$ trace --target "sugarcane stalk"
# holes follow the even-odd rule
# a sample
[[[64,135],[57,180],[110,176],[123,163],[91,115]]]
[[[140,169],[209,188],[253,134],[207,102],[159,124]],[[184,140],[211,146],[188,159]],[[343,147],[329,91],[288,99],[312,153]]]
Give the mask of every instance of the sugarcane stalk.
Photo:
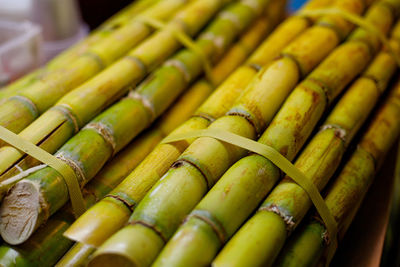
[[[83,129],[66,143],[55,155],[72,167],[77,175],[78,181],[81,186],[85,185],[99,170],[112,155],[119,151],[166,109],[175,99],[203,70],[203,62],[200,54],[188,49],[183,49],[145,80],[137,90],[132,92],[126,97],[109,108],[94,119]],[[1,232],[4,240],[11,244],[17,244],[24,241],[51,215],[69,200],[68,190],[66,184],[58,172],[50,167],[46,167],[30,175],[13,186],[3,201],[0,213],[3,214]],[[242,31],[253,22],[260,13],[258,8],[265,9],[265,2],[254,2],[258,9],[243,2],[235,3],[225,8],[197,40],[196,44],[210,61],[216,61]],[[28,204],[20,209],[22,217],[12,215],[7,217],[8,207],[22,203]],[[23,190],[27,197],[26,201],[20,196],[14,199],[19,190]],[[27,219],[26,212],[36,214]],[[35,197],[40,195],[40,200]],[[29,230],[25,226],[30,225]]]
[[[400,132],[400,123],[398,119],[398,115],[400,111],[400,84],[398,80],[393,87],[390,94],[382,104],[369,125],[351,156],[342,169],[338,176],[328,190],[325,201],[330,211],[338,224],[339,232],[339,238],[342,239],[357,211],[387,153],[393,145]],[[285,247],[279,259],[279,265],[290,266],[314,266],[322,259],[323,253],[326,247],[326,231],[325,227],[315,215],[310,221],[297,231]]]
[[[237,230],[265,197],[279,178],[280,172],[271,162],[259,155],[251,155],[238,161],[229,169],[189,215],[183,224],[168,243],[153,265],[158,266],[186,266],[209,265],[219,250],[224,244]],[[333,172],[336,163],[344,146],[339,138],[334,135],[335,131],[329,128],[316,135],[306,149],[300,157],[296,165],[303,163],[302,168],[307,170],[309,175],[317,171],[316,176],[327,177],[329,173]],[[364,74],[372,81],[369,91],[365,92],[364,83],[356,84],[357,92],[353,93],[353,97],[366,93],[359,101],[371,109],[376,98],[378,89],[374,82],[385,85],[395,70],[396,62],[388,56],[390,60],[381,60],[379,56],[370,67],[380,69],[387,64],[388,72],[380,71],[376,76],[374,72],[368,71]],[[365,114],[355,112],[351,113],[351,108],[341,103],[351,103],[351,97],[345,97],[336,107],[334,112],[326,123],[331,125],[340,112],[346,111],[351,120],[345,125],[348,130],[356,131],[352,127],[359,126],[359,121],[365,118]],[[339,60],[343,64],[348,64],[342,55],[348,55],[349,50],[339,48],[309,76],[316,78],[316,73],[323,73]],[[337,80],[334,89],[341,87],[350,80],[345,81],[340,77],[349,74],[345,71],[352,67],[353,61],[349,66],[337,65],[338,69],[343,69],[343,73],[334,75]],[[370,21],[381,16],[381,6],[377,5],[370,9],[366,16]],[[236,266],[256,266],[261,264],[250,259],[248,262],[242,260],[238,262]],[[303,137],[295,136],[291,142],[296,143],[299,147],[304,141]],[[383,24],[383,30],[387,31],[390,26],[391,16]],[[303,125],[308,124],[302,118],[301,113],[297,113],[298,122]],[[272,131],[279,123],[277,118],[268,129]],[[322,77],[319,82],[334,84],[331,80]],[[259,141],[274,144],[275,140],[268,140],[266,136]],[[294,131],[307,132],[300,126]],[[235,265],[236,258],[230,262],[224,264]],[[301,205],[300,199],[296,198],[295,205]],[[351,41],[355,40],[357,33],[352,35]],[[350,75],[354,77],[360,69]],[[307,101],[300,102],[307,107]],[[282,107],[294,109],[290,105]],[[306,157],[308,166],[304,162]],[[252,250],[246,248],[247,253]],[[304,84],[308,82],[306,77]],[[252,256],[242,255],[248,258]],[[385,8],[384,14],[388,13]],[[315,119],[311,126],[315,124]]]
[[[195,140],[178,159],[163,177],[149,192],[137,206],[130,219],[129,224],[106,241],[96,252],[89,265],[94,266],[101,264],[108,265],[116,261],[122,264],[148,265],[153,261],[164,245],[177,228],[184,217],[197,203],[206,192],[232,164],[247,153],[244,149],[218,141],[212,138],[203,137]],[[227,114],[211,124],[209,129],[217,129],[231,132],[247,138],[253,139],[264,129],[288,94],[295,86],[301,77],[299,69],[305,74],[313,69],[338,43],[340,39],[334,30],[318,25],[307,31],[283,50],[283,56],[272,63],[250,84]],[[345,33],[351,29],[351,23],[340,29]],[[360,4],[353,12],[361,12],[364,5]],[[311,57],[311,51],[319,51]],[[347,2],[344,7],[353,6]],[[318,36],[316,40],[308,36]],[[341,5],[345,2],[341,1],[337,5]],[[143,246],[147,250],[140,250]],[[265,105],[267,100],[270,105]],[[327,17],[321,20],[326,21]]]
[[[105,39],[113,32],[117,29],[127,24],[132,18],[134,16],[150,7],[161,0],[138,0],[140,1],[135,1],[100,25],[98,28],[91,32],[89,36],[66,50],[62,52],[53,59],[47,63],[47,65],[28,74],[22,77],[11,84],[3,88],[0,88],[0,103],[6,98],[16,94],[23,88],[30,85],[42,77],[47,71],[70,63],[74,59],[86,52],[92,46]]]
[[[52,154],[81,128],[108,106],[123,95],[130,89],[134,88],[145,75],[154,69],[176,50],[181,46],[174,33],[178,29],[184,30],[190,35],[195,35],[223,5],[232,0],[206,0],[204,1],[195,1],[187,6],[173,18],[168,27],[156,33],[121,59],[95,77],[66,95],[52,108],[46,112],[20,133],[20,136],[33,143],[39,145]],[[13,147],[8,146],[0,148],[0,175],[7,177],[6,172],[25,155]]]
[[[89,79],[95,75],[142,42],[152,31],[152,27],[139,20],[133,19],[131,22],[116,31],[101,42],[93,46],[83,54],[68,64],[64,64],[45,75],[31,85],[22,89],[18,94],[7,99],[0,106],[0,125],[16,133],[18,133],[31,123],[41,114],[51,107],[62,97],[67,93],[76,87],[82,84],[84,88],[91,84]],[[180,8],[184,6],[185,0],[174,0],[170,1],[162,1],[157,5],[142,13],[143,16],[164,20],[169,18]]]
[[[66,236],[74,240],[95,246],[99,246],[108,238],[125,224],[135,206],[166,171],[188,145],[192,140],[171,144],[161,144],[114,190],[103,200],[98,203],[78,219],[66,233]],[[174,131],[174,133],[181,133],[199,129],[204,129],[209,125],[211,121],[221,116],[227,111],[244,88],[256,74],[258,69],[258,64],[265,64],[271,59],[277,56],[279,49],[278,45],[284,45],[282,42],[276,43],[275,40],[279,40],[279,34],[288,42],[293,39],[308,26],[308,22],[306,18],[298,18],[282,25],[278,31],[270,36],[250,58],[247,62],[230,76],[210,97],[197,111],[194,117],[187,121]],[[277,21],[276,15],[280,16],[282,9],[282,5],[279,12],[272,12],[266,16],[271,18],[271,25],[275,25]]]
[[[337,167],[348,143],[354,135],[376,102],[376,99],[387,83],[395,70],[396,62],[387,55],[378,55],[369,69],[350,88],[334,109],[322,127],[320,132],[314,137],[296,161],[295,166],[301,171],[321,190],[328,181]],[[213,263],[216,266],[238,266],[245,265],[258,266],[262,265],[271,266],[284,243],[289,233],[294,230],[312,204],[306,192],[287,176],[274,188],[253,217],[248,220],[226,245]],[[308,78],[309,81],[317,81],[326,86],[323,90],[320,86],[317,98],[315,89],[307,88],[306,80],[303,86],[309,90],[309,95],[314,94],[313,99],[327,97],[327,103],[331,102],[341,90],[339,85],[349,78],[347,75],[354,77],[365,67],[368,62],[369,53],[367,47],[376,42],[366,35],[372,34],[359,29],[349,38],[347,42],[331,54],[333,61],[328,60],[320,65],[321,69],[317,68]],[[309,135],[310,131],[305,131],[304,126],[294,125],[289,109],[291,97],[294,103],[305,103],[301,100],[304,89],[296,96],[296,91],[288,98],[287,103],[289,112],[284,112],[285,105],[261,138],[262,141],[271,146],[290,159]],[[394,16],[384,3],[378,2],[367,12],[367,20],[372,21],[384,15],[387,21],[381,24],[383,33],[387,31]],[[323,111],[313,108],[302,116],[296,114],[296,124],[306,124],[303,119],[312,119],[311,111],[320,118]],[[346,61],[346,57],[348,61],[339,67],[335,60]],[[333,66],[338,67],[343,73],[331,70]],[[296,109],[305,108],[304,104]],[[362,68],[355,71],[357,65]],[[363,44],[365,51],[361,52]],[[296,110],[292,103],[292,109]],[[387,67],[389,72],[385,73]]]

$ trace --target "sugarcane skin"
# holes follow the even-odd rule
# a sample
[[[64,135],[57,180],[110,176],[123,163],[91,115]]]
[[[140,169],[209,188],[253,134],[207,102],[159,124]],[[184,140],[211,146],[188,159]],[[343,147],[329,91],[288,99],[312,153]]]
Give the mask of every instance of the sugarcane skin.
[[[147,37],[153,31],[150,27],[141,22],[132,21],[119,29],[101,42],[94,45],[87,51],[71,62],[53,70],[39,80],[28,87],[22,89],[17,93],[18,98],[13,97],[6,101],[0,105],[0,125],[16,133],[18,133],[41,114],[56,103],[62,96],[83,83],[129,51]],[[174,0],[161,2],[150,10],[150,14],[144,11],[143,16],[150,16],[159,19],[165,19],[175,13],[177,9],[183,6],[184,0]],[[35,110],[35,114],[31,112],[31,108],[27,108],[26,104],[27,100]],[[5,112],[10,111],[9,117]]]
[[[400,124],[396,116],[400,111],[400,106],[399,83],[397,82],[393,91],[375,115],[361,141],[340,173],[329,189],[325,200],[328,207],[338,224],[340,240],[342,239],[352,220],[374,177],[379,168],[378,162],[382,162],[385,155],[392,146],[400,132]],[[299,266],[299,263],[305,263],[301,266],[314,266],[320,260],[326,245],[323,235],[317,233],[325,233],[326,229],[319,221],[314,219],[302,228],[290,241],[285,247],[277,263],[281,266]],[[381,147],[381,153],[374,154],[374,149],[369,149],[375,146]],[[382,135],[386,138],[374,138]],[[301,248],[307,246],[307,251]]]
[[[148,73],[160,64],[180,46],[173,33],[174,30],[179,29],[185,30],[188,34],[193,35],[206,23],[208,19],[224,5],[228,0],[219,1],[213,0],[207,0],[203,1],[197,1],[190,4],[176,16],[167,29],[160,31],[133,50],[125,57],[117,62],[95,77],[66,95],[58,101],[57,105],[50,110],[53,114],[46,112],[23,131],[23,135],[31,135],[41,129],[43,132],[39,139],[53,139],[52,133],[60,124],[49,124],[56,116],[56,121],[67,120],[68,116],[62,112],[57,113],[61,107],[71,113],[76,125],[73,126],[75,131],[84,125],[102,110],[126,93],[130,88],[128,85],[134,86]],[[21,156],[18,150],[9,148],[7,152],[1,154],[9,163],[4,165],[0,172],[3,173],[16,162],[10,163],[7,158],[19,159]],[[53,142],[53,149],[56,150],[72,136],[68,136],[58,143]],[[163,44],[162,49],[154,49],[154,47],[158,47],[161,43]],[[36,144],[35,140],[27,139]]]
[[[156,148],[142,164],[115,190],[110,195],[109,199],[101,202],[89,211],[76,222],[70,230],[66,233],[70,238],[98,246],[113,233],[123,226],[127,219],[131,211],[126,208],[126,213],[119,216],[107,216],[108,221],[97,220],[93,225],[92,221],[102,214],[102,210],[107,206],[107,200],[109,208],[106,209],[112,212],[112,205],[119,207],[127,206],[133,208],[142,199],[144,195],[151,187],[166,171],[188,145],[185,141],[173,144],[163,144]],[[197,113],[198,117],[194,117],[175,131],[177,133],[190,131],[193,129],[204,129],[210,122],[207,118],[215,119],[221,116],[225,113],[236,98],[252,77],[255,75],[256,71],[252,66],[253,62],[262,61],[263,57],[274,58],[274,50],[268,50],[266,46],[263,46],[262,50],[258,49],[248,61],[247,64],[235,71],[212,95],[199,109]],[[288,32],[285,40],[289,40],[298,34],[298,32]],[[93,229],[81,234],[79,230],[89,228]],[[87,236],[87,232],[94,232],[95,229],[96,235]],[[118,202],[117,198],[123,201]],[[109,220],[113,218],[113,223]]]

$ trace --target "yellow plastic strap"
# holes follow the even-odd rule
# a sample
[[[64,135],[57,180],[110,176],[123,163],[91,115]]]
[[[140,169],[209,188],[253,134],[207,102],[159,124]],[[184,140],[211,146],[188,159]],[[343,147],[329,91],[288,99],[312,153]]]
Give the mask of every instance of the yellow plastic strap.
[[[171,28],[175,38],[184,46],[195,53],[200,57],[202,61],[205,74],[208,80],[214,84],[214,79],[212,73],[212,69],[211,64],[207,57],[204,53],[196,44],[186,33],[181,30]],[[163,22],[157,19],[142,16],[138,16],[136,20],[146,24],[156,29],[161,30],[168,26]]]
[[[273,163],[290,177],[295,182],[304,189],[306,193],[307,193],[324,223],[328,233],[329,239],[328,255],[333,255],[336,249],[337,243],[337,224],[325,202],[319,192],[318,188],[297,168],[288,160],[273,148],[267,145],[259,143],[253,140],[234,134],[230,132],[212,129],[206,129],[202,130],[198,130],[180,134],[176,134],[168,136],[161,143],[169,143],[192,138],[205,137],[211,137],[219,140],[248,150],[263,156]]]
[[[63,178],[66,183],[71,201],[75,217],[78,217],[85,212],[86,209],[83,198],[77,178],[76,174],[70,166],[61,160],[57,158],[41,148],[27,141],[21,137],[1,126],[0,127],[0,139],[29,155],[56,170]]]
[[[356,25],[370,32],[378,37],[383,45],[388,49],[390,54],[392,55],[396,62],[399,67],[400,65],[400,58],[399,54],[395,52],[385,34],[375,27],[372,23],[368,21],[364,18],[360,16],[350,12],[336,8],[323,8],[325,9],[306,10],[298,11],[298,15],[308,16],[310,17],[330,15],[339,16],[355,25]]]

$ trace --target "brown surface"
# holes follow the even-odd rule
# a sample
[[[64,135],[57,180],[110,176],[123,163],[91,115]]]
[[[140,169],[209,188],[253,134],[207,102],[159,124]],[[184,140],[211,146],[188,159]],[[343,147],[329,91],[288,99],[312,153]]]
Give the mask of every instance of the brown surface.
[[[393,186],[394,169],[396,154],[396,146],[394,146],[386,158],[385,162],[370,188],[360,209],[342,242],[340,242],[339,247],[331,266],[337,266],[344,267],[351,266],[374,267],[379,266],[386,230],[389,214],[389,205]]]

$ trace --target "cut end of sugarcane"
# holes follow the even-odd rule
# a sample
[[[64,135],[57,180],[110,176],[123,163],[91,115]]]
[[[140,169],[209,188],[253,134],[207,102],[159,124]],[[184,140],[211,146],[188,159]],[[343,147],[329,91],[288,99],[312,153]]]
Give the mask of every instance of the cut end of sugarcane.
[[[40,194],[38,185],[35,184],[30,181],[21,181],[11,188],[7,195],[4,199],[0,208],[0,216],[1,220],[0,225],[0,233],[4,241],[12,245],[17,245],[26,241],[32,234],[36,228],[40,206]]]

